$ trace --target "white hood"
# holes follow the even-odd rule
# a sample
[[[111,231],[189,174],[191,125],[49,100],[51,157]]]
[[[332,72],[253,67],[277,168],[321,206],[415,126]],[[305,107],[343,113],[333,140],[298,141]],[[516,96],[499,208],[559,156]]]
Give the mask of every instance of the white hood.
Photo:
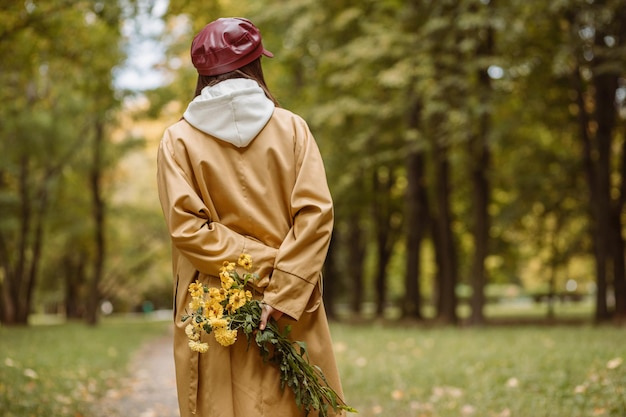
[[[256,81],[248,79],[238,78],[223,81],[213,86],[205,87],[201,92],[188,106],[183,116],[192,126],[210,135],[239,147],[246,147],[258,134],[268,122],[274,111],[274,103],[267,98],[263,90]]]

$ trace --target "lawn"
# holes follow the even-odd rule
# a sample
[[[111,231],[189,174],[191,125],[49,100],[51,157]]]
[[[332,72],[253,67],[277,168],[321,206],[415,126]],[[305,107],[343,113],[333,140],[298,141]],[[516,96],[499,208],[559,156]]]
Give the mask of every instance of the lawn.
[[[358,409],[360,417],[448,417],[527,417],[626,416],[626,329],[613,327],[535,326],[510,327],[496,326],[478,329],[434,328],[401,324],[352,325],[334,322],[331,328],[348,403]],[[94,329],[80,324],[37,325],[26,328],[0,328],[0,413],[3,417],[60,416],[88,417],[88,406],[119,380],[133,351],[144,342],[165,333],[168,323],[136,320],[108,321]]]
[[[0,416],[5,417],[88,417],[88,405],[118,383],[133,352],[144,342],[166,332],[166,323],[137,319],[120,321],[109,321],[95,328],[86,327],[83,323],[36,325],[25,328],[0,328]]]
[[[613,327],[573,327],[569,326],[497,327],[479,329],[425,328],[416,326],[382,325],[362,327],[334,324],[333,331],[336,351],[348,402],[360,411],[360,416],[410,417],[425,416],[527,417],[626,416],[626,364],[622,363],[626,356],[626,330]]]

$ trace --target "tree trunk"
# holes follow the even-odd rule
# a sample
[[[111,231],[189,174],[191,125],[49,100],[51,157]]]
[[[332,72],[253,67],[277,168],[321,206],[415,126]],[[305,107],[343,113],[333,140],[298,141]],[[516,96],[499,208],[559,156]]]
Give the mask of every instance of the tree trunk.
[[[426,185],[425,162],[425,151],[421,149],[414,149],[409,152],[406,162],[407,185],[405,206],[406,239],[405,276],[405,291],[402,308],[402,316],[422,320],[421,267],[421,260],[422,244],[429,221],[428,208],[428,201]],[[411,110],[408,120],[408,128],[417,130],[419,126],[421,107],[421,102],[413,97]]]
[[[360,223],[360,216],[356,215],[352,215],[348,220],[347,242],[349,277],[348,289],[351,294],[350,302],[351,312],[357,316],[361,315],[363,303],[365,286],[364,283],[364,266],[366,246],[365,245],[366,239],[364,238],[362,229]]]
[[[15,284],[16,280],[14,275],[10,268],[4,268],[5,275],[1,287],[2,295],[2,312],[1,316],[3,325],[15,325],[19,324],[16,319],[17,317],[17,311],[16,300],[20,298],[16,294],[16,286]]]
[[[621,169],[620,176],[621,180],[619,196],[615,200],[614,207],[612,211],[611,221],[613,257],[614,280],[615,300],[615,321],[621,324],[626,323],[626,262],[625,257],[626,247],[623,234],[623,227],[621,219],[621,215],[624,211],[626,202],[626,133],[623,138],[621,152]]]
[[[474,250],[471,267],[471,283],[472,287],[470,324],[481,325],[485,323],[484,310],[486,300],[484,292],[488,279],[485,267],[485,261],[489,252],[489,240],[490,218],[488,210],[490,195],[490,187],[488,179],[488,173],[490,169],[491,156],[488,141],[491,115],[486,110],[479,114],[478,131],[474,137],[470,138],[470,151],[471,159],[470,163],[472,168],[471,176],[473,187],[473,219],[472,232],[474,243]],[[489,103],[491,94],[491,85],[490,78],[485,67],[478,70],[478,86],[480,93],[482,106]],[[488,27],[486,38],[481,44],[477,52],[477,59],[484,59],[493,53],[494,43],[494,28]],[[489,7],[494,7],[493,2]]]
[[[615,226],[621,232],[621,220],[615,221],[612,213],[615,208],[615,202],[611,196],[611,154],[613,134],[616,128],[616,120],[615,95],[621,70],[611,68],[611,64],[615,64],[611,57],[603,52],[606,48],[605,41],[607,35],[621,37],[623,30],[623,19],[626,15],[626,7],[615,9],[614,25],[598,27],[594,37],[598,52],[590,63],[592,76],[589,87],[585,85],[580,74],[582,63],[577,67],[573,75],[574,87],[577,94],[577,100],[581,137],[583,145],[583,157],[589,188],[591,233],[595,258],[596,280],[596,304],[595,319],[597,323],[609,320],[611,315],[607,301],[607,294],[612,282],[615,291],[621,285],[620,270],[623,266],[614,264],[622,262],[624,256],[623,249],[620,254],[615,253],[615,245],[623,238],[616,239],[612,230]],[[580,39],[578,31],[577,13],[583,13],[579,10],[573,12],[568,16],[572,29],[571,36],[577,43]],[[594,107],[592,113],[587,107],[586,102],[593,102]],[[584,58],[579,55],[579,63],[584,62]],[[603,34],[602,30],[610,30]]]
[[[95,228],[95,257],[92,281],[90,286],[89,301],[86,311],[86,320],[89,325],[96,325],[98,320],[98,311],[101,299],[101,295],[99,286],[102,278],[105,258],[105,204],[101,185],[101,181],[103,173],[103,155],[105,138],[104,137],[104,125],[99,119],[96,124],[94,140],[93,159],[90,180],[93,209],[93,216]]]
[[[7,250],[3,256],[5,260],[5,278],[3,288],[4,325],[27,325],[31,305],[33,278],[30,274],[34,270],[26,265],[33,261],[33,256],[30,246],[33,240],[31,227],[32,223],[32,204],[30,180],[30,162],[27,155],[22,155],[20,162],[20,168],[18,182],[20,209],[19,219],[20,225],[16,244],[17,255],[15,263],[11,265],[9,250],[5,244],[2,246]]]
[[[613,264],[613,286],[615,299],[614,320],[617,324],[622,324],[626,323],[626,268],[624,257],[624,253],[626,249],[624,239],[622,233],[622,226],[619,215],[622,211],[613,210],[611,217],[611,234],[610,239],[612,240],[611,245]]]
[[[37,215],[33,217],[34,229],[32,245],[32,257],[29,263],[28,273],[25,277],[24,288],[25,295],[24,298],[25,302],[24,311],[24,322],[27,322],[30,313],[34,290],[38,275],[42,257],[42,251],[44,240],[44,226],[47,215],[48,208],[49,188],[48,190],[50,180],[54,177],[54,170],[52,169],[46,173],[36,200],[38,207],[36,211]]]
[[[585,103],[585,87],[580,74],[581,68],[577,67],[573,74],[573,80],[574,88],[577,93],[576,98],[578,109],[578,116],[582,145],[582,154],[589,190],[590,231],[595,262],[596,287],[595,314],[595,320],[599,322],[606,321],[609,317],[607,301],[607,254],[608,248],[604,236],[608,232],[605,218],[608,213],[601,211],[609,206],[601,202],[607,198],[606,192],[602,192],[602,178],[606,179],[607,165],[600,167],[594,156],[599,152],[593,144],[589,127],[591,122]]]
[[[8,279],[7,276],[9,271],[8,254],[8,249],[6,243],[4,234],[0,230],[0,274],[3,278],[0,282],[0,323],[5,323],[5,304],[11,300],[7,298],[8,291],[6,287]],[[4,170],[0,167],[0,192],[4,191],[6,187],[6,183]]]
[[[595,138],[596,140],[597,160],[595,164],[596,170],[596,199],[593,203],[596,208],[596,248],[598,271],[598,283],[597,302],[595,319],[599,322],[608,320],[611,314],[608,308],[606,297],[611,270],[610,266],[612,262],[611,255],[611,197],[610,193],[611,183],[611,147],[613,131],[615,126],[615,116],[614,99],[618,77],[613,74],[601,72],[594,77],[593,81],[595,89],[595,103],[596,107],[595,116],[597,127]]]
[[[621,180],[619,196],[615,200],[611,227],[614,233],[614,252],[613,256],[614,268],[615,314],[615,321],[621,324],[626,324],[626,246],[623,233],[624,229],[623,218],[622,214],[626,207],[626,125],[622,124],[623,129],[622,134],[621,161],[620,159],[621,171],[619,172]],[[617,26],[617,38],[622,40],[626,39],[626,25],[623,24],[626,20],[626,6],[622,2],[615,14],[614,21]]]
[[[407,184],[406,205],[407,209],[406,220],[407,227],[406,236],[405,294],[402,313],[404,317],[419,319],[423,318],[421,311],[422,305],[422,298],[420,286],[421,252],[422,243],[428,222],[428,206],[426,189],[424,151],[412,151],[407,158]]]
[[[15,277],[14,265],[11,264],[10,259],[11,257],[9,253],[10,249],[4,235],[0,233],[0,267],[3,273],[3,280],[0,280],[0,305],[1,309],[0,314],[1,323],[5,325],[16,325],[16,315],[17,309],[16,302],[19,298],[17,291],[19,280]]]
[[[36,284],[40,262],[41,262],[45,219],[48,207],[49,185],[57,171],[51,167],[46,171],[38,191],[33,193],[30,178],[30,161],[25,154],[20,161],[19,189],[20,205],[20,225],[17,240],[17,259],[15,264],[11,264],[9,251],[13,250],[8,245],[4,236],[1,240],[0,251],[0,257],[5,276],[2,286],[2,322],[6,325],[26,325],[30,314],[34,289]]]
[[[81,299],[81,290],[85,282],[85,262],[86,256],[81,253],[76,254],[66,254],[64,261],[65,283],[65,298],[64,302],[66,319],[78,319],[83,317],[84,312],[84,306],[79,302]]]
[[[380,170],[374,170],[374,194],[376,197],[373,202],[374,217],[376,225],[376,239],[377,261],[375,279],[376,317],[383,317],[387,300],[387,276],[386,271],[391,255],[393,233],[391,225],[392,206],[390,192],[394,181],[391,169],[383,175]]]
[[[438,252],[437,260],[438,266],[438,280],[437,321],[446,324],[456,324],[458,320],[456,311],[457,303],[456,288],[457,280],[457,263],[452,231],[452,216],[450,204],[449,164],[447,150],[443,145],[435,144],[435,176],[436,180],[435,191],[438,217],[437,215],[435,227],[437,235],[435,248]]]
[[[20,226],[18,241],[18,253],[17,264],[15,265],[12,285],[14,298],[12,304],[15,310],[8,315],[13,318],[14,322],[8,324],[27,325],[28,311],[30,307],[30,300],[27,299],[27,291],[23,290],[28,280],[25,273],[28,254],[29,239],[31,232],[30,228],[31,224],[32,203],[29,191],[30,187],[29,182],[29,176],[30,172],[28,156],[22,155],[20,162],[19,189],[20,201],[21,205]]]
[[[375,311],[376,317],[382,318],[384,317],[387,298],[387,283],[386,268],[389,261],[389,254],[384,247],[380,245],[386,237],[384,236],[385,232],[378,235],[377,244],[377,255],[378,261],[376,265],[375,278],[375,295],[376,309]]]
[[[473,188],[473,199],[474,219],[472,231],[474,242],[474,251],[472,260],[471,275],[472,290],[470,322],[475,325],[479,325],[484,324],[485,319],[483,310],[485,303],[485,296],[484,292],[487,281],[487,275],[485,267],[485,263],[488,253],[490,219],[488,211],[489,197],[489,185],[487,177],[490,156],[486,140],[484,136],[477,138],[479,150],[476,159],[472,162],[473,168],[472,176]]]
[[[558,298],[556,289],[558,269],[562,262],[561,261],[562,258],[558,244],[561,231],[561,220],[558,215],[555,222],[554,228],[549,231],[544,231],[548,238],[551,251],[551,257],[549,266],[548,297],[547,302],[548,306],[547,313],[547,319],[550,321],[555,319],[555,304]],[[557,208],[556,213],[560,212]],[[546,222],[543,218],[542,221]]]

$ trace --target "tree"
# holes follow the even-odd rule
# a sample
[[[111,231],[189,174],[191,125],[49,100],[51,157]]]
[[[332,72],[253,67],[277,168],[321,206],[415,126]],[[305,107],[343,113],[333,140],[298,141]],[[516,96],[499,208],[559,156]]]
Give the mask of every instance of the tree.
[[[105,6],[102,2],[45,1],[12,6],[1,11],[10,23],[0,35],[2,53],[15,58],[2,61],[3,101],[12,104],[2,107],[2,117],[10,122],[2,126],[4,156],[2,194],[9,203],[3,208],[5,216],[0,229],[0,267],[4,278],[0,283],[2,298],[0,319],[6,324],[26,324],[41,268],[51,207],[62,184],[62,172],[73,169],[77,157],[85,147],[85,140],[98,130],[90,123],[94,114],[101,115],[116,106],[118,100],[113,99],[110,71],[120,59],[115,28],[119,21],[119,9],[115,3]],[[112,93],[102,96],[103,88],[89,89],[88,85],[100,85]],[[103,106],[93,105],[98,99]]]
[[[495,40],[494,15],[495,1],[484,4],[470,4],[467,14],[480,18],[480,24],[469,26],[468,35],[475,33],[475,49],[468,58],[475,63],[472,67],[474,71],[471,96],[476,97],[468,107],[475,110],[470,116],[475,128],[471,130],[468,138],[469,168],[472,187],[472,220],[473,253],[470,274],[470,278],[472,289],[470,323],[478,325],[483,324],[485,320],[483,309],[486,303],[485,288],[488,279],[485,262],[489,253],[491,217],[488,210],[490,202],[491,187],[489,177],[492,169],[491,165],[492,155],[490,140],[490,131],[492,114],[493,92],[489,71],[495,51]]]
[[[611,289],[617,292],[616,312],[623,308],[623,210],[624,206],[623,119],[616,114],[625,104],[615,99],[623,73],[622,2],[566,0],[557,2],[473,0],[417,1],[352,1],[269,0],[236,7],[261,27],[266,47],[277,52],[275,59],[266,61],[268,83],[283,105],[306,117],[323,152],[336,209],[336,236],[326,277],[350,292],[351,308],[358,315],[363,302],[374,299],[380,315],[382,306],[399,296],[404,316],[421,319],[423,294],[433,293],[440,322],[457,323],[458,284],[472,284],[472,323],[484,323],[485,287],[492,282],[509,282],[526,285],[530,292],[548,284],[556,294],[567,268],[587,256],[591,241],[583,232],[593,220],[595,248],[606,255],[598,268],[599,309]],[[160,106],[176,96],[187,97],[194,73],[186,68],[172,85],[151,95]],[[585,138],[591,194],[588,206],[595,207],[593,217],[583,211],[585,194],[580,192],[583,166],[574,137]],[[198,17],[197,4],[182,2],[172,6],[172,13],[185,13],[191,25],[199,29],[210,17]],[[188,61],[188,33],[173,46],[174,53]],[[393,253],[404,254],[403,270],[387,268]],[[541,273],[527,282],[531,265],[542,264]],[[424,256],[424,243],[433,243],[434,261]],[[404,294],[388,294],[388,288],[404,288]],[[227,2],[212,2],[215,13]],[[398,221],[404,227],[393,230]]]
[[[612,315],[607,302],[607,292],[612,287],[616,302],[614,314],[615,318],[622,321],[626,320],[626,280],[624,252],[623,223],[624,196],[619,185],[614,184],[613,178],[620,178],[621,183],[625,181],[619,166],[624,160],[619,154],[625,152],[623,147],[616,152],[615,139],[618,132],[618,110],[615,99],[619,84],[619,79],[625,77],[624,40],[626,36],[626,29],[623,24],[626,14],[626,5],[621,2],[600,1],[581,5],[573,1],[564,7],[567,25],[568,46],[574,53],[571,76],[572,86],[576,94],[575,106],[577,110],[583,153],[583,159],[589,187],[589,200],[596,267],[597,290],[595,319],[600,322],[608,320]]]
[[[49,74],[49,65],[46,54],[59,52],[54,45],[48,45],[47,39],[54,39],[61,29],[59,17],[64,4],[42,4],[22,11],[15,7],[2,10],[7,22],[11,22],[0,36],[3,55],[13,57],[2,62],[3,85],[11,85],[3,90],[3,101],[11,104],[3,108],[3,119],[8,121],[3,126],[3,172],[2,191],[5,201],[0,237],[0,262],[4,278],[0,284],[2,295],[0,319],[7,324],[26,324],[39,271],[44,237],[44,231],[50,199],[60,172],[69,162],[72,150],[70,144],[47,141],[47,137],[53,137],[64,130],[57,122],[58,112],[72,106],[71,101],[63,98],[53,99],[58,87]],[[28,45],[16,52],[12,45]]]

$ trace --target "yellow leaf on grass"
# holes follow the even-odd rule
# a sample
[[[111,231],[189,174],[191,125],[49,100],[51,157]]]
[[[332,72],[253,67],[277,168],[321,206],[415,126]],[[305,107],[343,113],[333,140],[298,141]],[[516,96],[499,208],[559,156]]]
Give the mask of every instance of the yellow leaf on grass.
[[[617,357],[608,361],[606,366],[608,370],[609,369],[615,369],[619,367],[622,364],[623,360],[621,357]]]

